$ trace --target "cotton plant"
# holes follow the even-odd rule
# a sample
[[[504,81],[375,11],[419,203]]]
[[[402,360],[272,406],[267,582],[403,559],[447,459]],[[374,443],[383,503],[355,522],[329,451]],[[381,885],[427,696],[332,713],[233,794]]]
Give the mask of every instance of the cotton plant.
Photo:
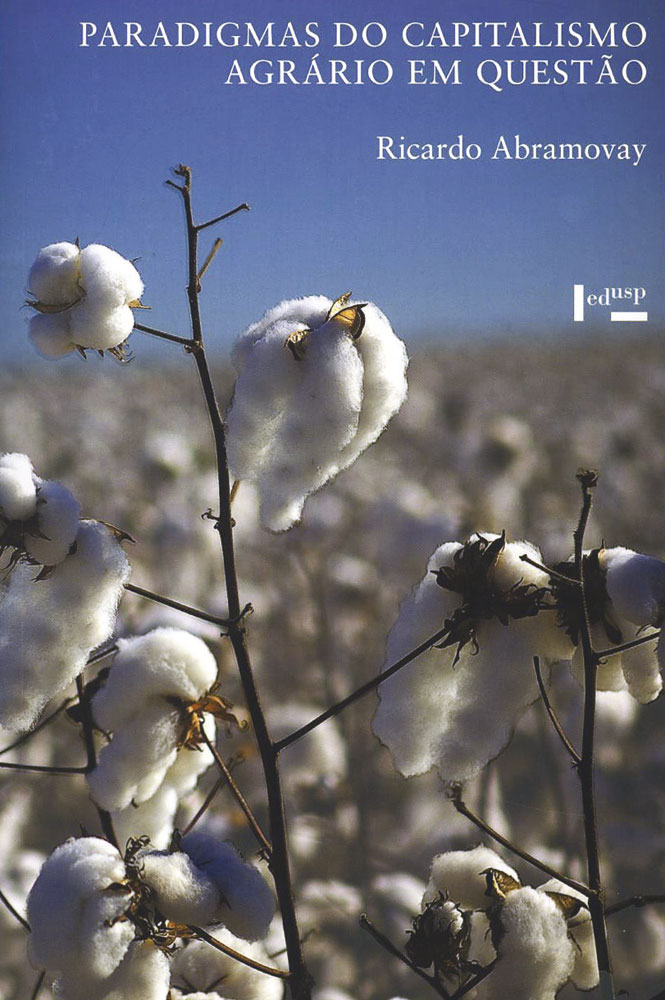
[[[132,309],[139,306],[144,287],[138,272],[132,263],[110,248],[99,244],[90,244],[81,250],[77,243],[60,242],[41,248],[30,270],[28,284],[31,297],[27,303],[36,311],[30,322],[29,338],[41,356],[52,359],[59,358],[77,349],[85,356],[85,350],[107,351],[119,359],[124,359],[123,346],[135,326]]]
[[[229,702],[214,693],[218,673],[217,660],[203,640],[182,629],[160,627],[140,636],[121,639],[107,676],[92,699],[92,712],[96,726],[108,736],[108,742],[101,748],[96,768],[87,776],[93,799],[118,820],[124,836],[150,835],[159,846],[165,846],[179,798],[195,786],[199,776],[214,760],[206,741],[215,742],[215,714],[229,723],[236,721]],[[144,818],[146,829],[140,829]]]
[[[81,506],[68,489],[57,482],[43,479],[36,474],[28,456],[21,453],[6,453],[0,456],[0,554],[7,549],[13,550],[10,565],[21,558],[46,568],[57,565],[70,553],[78,532]]]
[[[72,547],[47,578],[35,580],[35,568],[24,561],[14,567],[0,601],[0,726],[12,730],[27,730],[34,724],[50,699],[63,692],[82,671],[91,651],[107,640],[113,632],[117,608],[130,572],[129,564],[115,532],[99,521],[81,520]]]
[[[507,542],[504,536],[476,533],[464,543],[446,542],[431,555],[424,578],[401,605],[399,615],[387,639],[387,664],[393,663],[445,627],[446,634],[437,645],[381,684],[380,702],[373,720],[373,731],[391,751],[397,769],[407,777],[423,773],[436,766],[444,782],[464,781],[474,776],[506,746],[521,715],[539,694],[532,658],[537,654],[546,666],[572,655],[573,649],[563,629],[557,625],[547,572],[542,568],[542,554],[529,542]]]
[[[490,973],[480,980],[472,994],[480,1000],[491,1000],[502,995],[520,1000],[552,1000],[563,985],[570,981],[580,989],[588,990],[596,987],[599,978],[589,914],[583,895],[554,879],[536,888],[522,885],[515,870],[490,848],[479,846],[471,850],[451,851],[435,857],[420,912],[414,919],[407,943],[407,955],[419,968],[432,969],[439,981],[452,989],[471,981],[480,972]]]
[[[234,395],[227,417],[228,450],[231,469],[237,478],[255,483],[260,496],[262,523],[272,531],[285,531],[300,520],[306,498],[351,464],[377,438],[406,398],[407,349],[394,333],[385,315],[372,303],[352,301],[349,292],[334,301],[320,295],[282,301],[243,333],[234,347],[232,358],[237,374]]]

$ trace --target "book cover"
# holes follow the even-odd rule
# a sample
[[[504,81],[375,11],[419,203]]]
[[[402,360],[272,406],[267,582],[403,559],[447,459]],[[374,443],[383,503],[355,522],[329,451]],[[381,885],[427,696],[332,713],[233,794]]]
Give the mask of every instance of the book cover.
[[[379,672],[405,651],[391,632],[401,603],[432,570],[442,588],[459,586],[429,559],[446,542],[529,539],[545,567],[569,565],[582,502],[578,469],[599,471],[584,544],[665,556],[662,333],[665,320],[665,15],[654,0],[355,0],[202,0],[6,1],[0,14],[2,165],[0,454],[29,456],[37,485],[58,482],[74,493],[83,517],[97,519],[123,534],[132,571],[113,630],[84,650],[89,694],[81,712],[73,676],[58,675],[24,728],[57,714],[15,749],[23,728],[7,723],[0,760],[38,770],[1,772],[5,860],[0,862],[8,942],[0,959],[0,996],[47,996],[55,975],[63,998],[72,987],[56,964],[40,982],[25,958],[25,899],[44,859],[69,836],[115,829],[120,848],[145,833],[161,851],[192,821],[265,867],[266,852],[242,802],[278,847],[282,829],[264,785],[263,719],[280,752],[291,875],[278,866],[277,893],[283,913],[290,887],[297,903],[282,932],[276,922],[259,961],[293,971],[297,935],[320,999],[508,995],[518,980],[471,981],[502,952],[495,914],[519,888],[487,885],[490,952],[481,957],[467,924],[428,962],[413,956],[433,856],[483,843],[502,853],[524,886],[542,884],[550,870],[567,874],[569,889],[600,876],[589,869],[589,800],[581,801],[577,750],[588,737],[580,656],[552,654],[544,683],[573,745],[573,768],[543,705],[530,662],[520,695],[505,707],[494,667],[472,656],[480,609],[466,632],[448,633],[449,693],[413,695],[415,763],[378,711]],[[653,642],[649,664],[598,667],[595,802],[609,945],[598,953],[602,987],[646,1000],[664,987],[665,909],[630,907],[626,899],[665,891],[662,851],[662,699]],[[114,641],[164,627],[192,630],[217,657],[220,687],[191,694],[189,716],[216,718],[218,755],[237,780],[240,798],[222,787],[216,766],[170,786],[169,836],[154,826],[154,790],[98,810],[83,774],[46,774],[39,767],[93,769],[112,731],[84,715],[113,671]],[[0,504],[4,574],[0,602],[0,674],[19,646],[48,661],[58,604],[25,604],[22,626],[10,623],[13,568],[39,567],[45,532]],[[335,325],[358,380],[333,407],[340,359],[324,360],[318,381],[293,388],[324,325]],[[282,337],[245,402],[238,376],[250,355],[232,347],[246,328],[286,301],[253,336]],[[77,269],[71,296],[49,301],[34,263],[40,249],[59,242]],[[383,321],[407,347],[409,392],[403,406],[399,347],[372,388],[368,342]],[[119,253],[141,276],[110,279],[123,315],[95,306],[93,286],[116,266],[94,248],[98,243]],[[594,981],[570,951],[569,966],[523,996],[571,996]],[[173,996],[215,996],[218,989],[185,969],[182,944],[170,980]],[[601,612],[593,638],[600,650],[642,635]],[[449,773],[441,721],[462,699],[455,745],[467,748]],[[229,414],[231,481],[219,477],[221,415]],[[253,707],[238,650],[243,633],[263,708]],[[495,830],[545,865],[540,871],[496,845]],[[330,720],[293,742],[298,729],[366,687]],[[469,694],[463,694],[464,669],[475,661],[490,673]],[[206,741],[194,722],[179,743],[180,760]],[[34,654],[22,675],[24,700],[40,682]],[[308,995],[302,968],[290,982],[294,996]],[[569,925],[560,948],[584,950]],[[253,448],[234,439],[237,425],[256,436]],[[228,512],[218,492],[238,479]],[[510,621],[537,614],[511,604]],[[331,457],[322,443],[336,434],[340,445]],[[598,940],[601,903],[590,917]],[[237,569],[228,560],[232,527]],[[34,587],[58,580],[57,567]],[[489,725],[506,711],[498,736]]]

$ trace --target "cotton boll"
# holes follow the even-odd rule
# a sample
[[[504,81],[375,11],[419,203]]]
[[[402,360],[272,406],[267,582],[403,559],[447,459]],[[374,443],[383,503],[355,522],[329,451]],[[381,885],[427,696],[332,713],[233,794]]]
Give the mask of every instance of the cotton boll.
[[[38,353],[46,359],[57,359],[71,353],[76,346],[72,339],[69,312],[52,314],[37,314],[31,317],[29,325],[29,338]]]
[[[83,910],[87,900],[125,877],[125,866],[117,850],[107,842],[97,838],[69,839],[54,851],[44,864],[27,900],[28,920],[30,924],[29,952],[30,960],[36,967],[63,970],[76,961],[77,944]]]
[[[210,985],[214,983],[214,991],[227,1000],[282,1000],[283,984],[281,980],[261,973],[244,965],[214,949],[204,942],[192,940],[176,952],[171,961],[173,995],[186,997],[191,1000],[196,996],[211,1000]],[[273,965],[274,961],[260,942],[251,943],[238,939],[224,927],[214,931],[215,938],[232,949],[264,965]]]
[[[568,937],[566,921],[554,902],[545,894],[530,887],[525,887],[508,894],[503,902],[499,918],[504,933],[498,946],[499,960],[491,973],[478,989],[478,998],[484,1000],[496,997],[509,997],[513,1000],[554,1000],[557,991],[569,978],[573,970],[575,946]]]
[[[608,549],[601,549],[599,556],[600,569],[605,572],[605,581],[608,594],[616,611],[621,617],[638,626],[651,625],[655,626],[660,624],[665,614],[665,562],[647,555],[643,555],[622,547]]]
[[[391,749],[397,769],[406,776],[421,773],[436,765],[444,781],[464,781],[474,776],[506,746],[522,713],[539,696],[532,657],[538,654],[545,665],[573,650],[564,633],[548,614],[511,615],[506,611],[505,621],[482,613],[472,622],[478,647],[467,641],[455,662],[455,643],[446,650],[433,648],[383,683],[380,692],[380,704],[373,722],[374,733]],[[527,602],[546,585],[547,574],[521,560],[523,553],[540,560],[540,552],[525,542],[507,543],[476,582],[473,568],[481,558],[482,544],[491,545],[499,536],[473,535],[461,555],[462,546],[438,549],[428,564],[428,574],[400,609],[400,614],[388,641],[388,663],[398,659],[444,625],[463,604],[465,587],[474,585],[485,600],[505,602],[522,593]],[[457,577],[452,583],[461,593],[438,584],[436,572],[444,567]]]
[[[339,471],[339,453],[356,433],[362,398],[362,367],[356,348],[342,329],[329,332],[324,327],[312,334],[304,359],[296,362],[286,349],[287,360],[296,368],[299,375],[273,429],[269,458],[255,478],[262,498],[262,521],[273,530],[285,530],[294,523],[294,511],[299,519],[306,496],[319,488]]]
[[[31,470],[4,465],[0,467],[0,515],[10,521],[26,521],[34,515],[37,501],[37,496]]]
[[[129,575],[129,566],[122,548],[108,528],[95,521],[82,521],[79,525],[76,541],[76,551],[68,555],[47,579],[36,582],[34,567],[20,565],[15,568],[0,602],[0,726],[16,730],[28,729],[36,720],[48,701],[62,691],[82,670],[91,650],[106,640],[111,634],[123,586]]]
[[[216,887],[201,869],[197,868],[188,856],[180,852],[171,854],[150,852],[142,855],[143,872],[142,881],[150,887],[153,893],[157,909],[165,916],[176,923],[204,925],[214,922],[220,903],[220,895]]]
[[[299,520],[306,497],[324,485],[376,438],[405,396],[405,350],[376,306],[365,306],[365,328],[357,341],[351,339],[347,323],[328,315],[334,303],[320,295],[282,302],[246,331],[235,346],[232,358],[238,374],[233,399],[227,417],[229,459],[236,478],[253,480],[260,494],[262,522],[273,531],[286,530]],[[286,341],[299,333],[304,333],[293,356]],[[367,348],[360,346],[367,332]]]
[[[26,532],[25,545],[27,552],[38,562],[47,566],[52,566],[62,561],[68,553],[77,535],[81,508],[79,503],[67,489],[56,482],[44,481],[40,483],[37,501],[37,528],[39,535]]]
[[[119,640],[117,653],[108,679],[94,699],[93,707],[95,719],[104,730],[112,731],[122,724],[144,701],[158,696],[178,698],[187,703],[198,701],[210,688],[217,678],[217,663],[212,653],[201,639],[184,630],[164,627],[155,629],[145,635]]]
[[[112,739],[100,752],[97,766],[87,777],[92,796],[102,808],[110,810],[124,810],[133,801],[140,803],[149,799],[157,790],[176,757],[178,745],[187,724],[182,712],[162,699],[154,699],[140,704],[140,711],[114,730]]]
[[[233,934],[251,942],[266,935],[275,910],[275,901],[271,891],[259,870],[245,861],[230,843],[220,843],[205,834],[192,833],[182,839],[181,848],[191,859],[194,864],[215,886],[220,896],[220,902],[211,922],[224,923]]]
[[[50,244],[40,250],[29,272],[28,286],[35,299],[41,303],[56,306],[69,306],[82,294],[79,285],[80,272],[79,267],[80,250],[75,244],[66,242]]]
[[[87,300],[94,305],[95,309],[110,312],[139,299],[144,289],[140,276],[132,264],[115,251],[103,245],[91,244],[82,251],[80,263],[82,284],[85,288]]]
[[[467,910],[486,909],[489,904],[486,892],[486,877],[482,873],[487,869],[497,869],[518,880],[517,872],[494,851],[479,844],[475,849],[446,852],[438,855],[433,859],[428,886],[422,901],[423,908],[438,897],[442,893],[454,901],[462,909]]]

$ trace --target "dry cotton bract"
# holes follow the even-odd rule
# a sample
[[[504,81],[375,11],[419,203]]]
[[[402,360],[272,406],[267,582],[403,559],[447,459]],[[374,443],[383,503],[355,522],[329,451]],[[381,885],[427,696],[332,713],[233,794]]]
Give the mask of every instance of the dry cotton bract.
[[[385,315],[373,304],[350,305],[345,297],[335,303],[321,295],[281,302],[242,335],[234,348],[233,361],[238,373],[233,401],[227,417],[229,460],[236,478],[254,481],[260,494],[263,525],[275,531],[287,530],[300,519],[306,497],[351,464],[365,448],[375,440],[405,399],[407,358],[404,344],[396,337]]]

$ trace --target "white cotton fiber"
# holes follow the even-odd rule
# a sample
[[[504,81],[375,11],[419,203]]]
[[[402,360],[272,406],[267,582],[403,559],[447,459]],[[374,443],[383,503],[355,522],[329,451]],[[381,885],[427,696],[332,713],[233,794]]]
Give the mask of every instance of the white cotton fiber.
[[[111,812],[113,827],[121,847],[124,847],[129,839],[144,836],[149,837],[151,845],[157,849],[165,849],[169,845],[173,833],[174,821],[179,802],[179,795],[175,788],[165,780],[150,798],[137,806],[131,805],[122,810]]]
[[[137,305],[143,290],[143,283],[133,264],[108,247],[92,244],[81,251],[72,244],[55,244],[41,250],[30,273],[29,284],[36,301],[32,304],[38,311],[30,322],[30,337],[37,350],[46,358],[56,358],[70,352],[76,346],[103,351],[117,347],[125,341],[134,327],[134,318],[131,307]]]
[[[134,316],[132,310],[124,305],[110,312],[98,307],[87,298],[70,311],[69,335],[74,343],[86,348],[97,350],[106,350],[117,346],[128,338],[134,328]]]
[[[143,881],[152,889],[157,910],[175,923],[205,925],[213,923],[220,905],[220,895],[218,889],[202,870],[197,867],[186,853],[178,852],[172,854],[151,852],[142,855],[143,871]]]
[[[346,324],[328,315],[333,303],[321,295],[287,301],[274,308],[240,337],[232,356],[238,374],[232,403],[227,416],[229,460],[236,478],[252,480],[260,493],[262,522],[273,531],[287,530],[300,518],[305,499],[347,466],[379,435],[406,395],[406,351],[381,312],[370,304],[364,308],[365,326],[358,340],[352,341]],[[294,357],[285,341],[294,334],[306,331]]]
[[[86,290],[86,297],[99,309],[113,310],[139,299],[144,289],[140,276],[133,265],[114,250],[99,244],[90,244],[81,253],[81,281]]]
[[[110,977],[100,979],[84,978],[79,970],[58,977],[54,984],[54,1000],[167,1000],[169,989],[170,970],[168,957],[150,942],[135,941],[129,947],[124,958]]]
[[[71,353],[75,348],[72,338],[68,313],[44,314],[37,313],[30,318],[29,329],[29,339],[39,354],[46,359],[57,359]]]
[[[575,916],[567,921],[568,933],[574,945],[574,965],[570,976],[571,980],[577,989],[587,991],[595,988],[599,981],[599,974],[593,930],[589,909],[585,904]],[[546,891],[559,893],[573,897],[587,904],[587,897],[554,878],[538,887],[538,891]]]
[[[283,1000],[283,983],[280,979],[261,973],[242,964],[201,941],[191,940],[176,952],[171,961],[173,997],[186,997],[191,1000],[196,996],[208,998],[217,994],[228,1000]],[[264,965],[273,966],[274,962],[260,942],[250,943],[237,938],[224,927],[214,931],[215,938],[232,949]]]
[[[244,860],[232,844],[219,842],[206,834],[192,833],[182,839],[181,848],[191,859],[194,864],[215,887],[219,895],[219,903],[211,922],[222,923],[236,936],[251,941],[265,937],[275,910],[275,902],[272,892],[259,870]]]
[[[134,801],[138,804],[148,800],[156,792],[176,757],[178,744],[186,727],[186,721],[181,710],[162,699],[141,702],[136,713],[115,729],[111,741],[100,750],[97,767],[87,776],[92,796],[98,805],[107,810],[124,810]],[[98,723],[99,719],[93,704],[93,714]]]
[[[80,250],[74,243],[62,242],[49,245],[40,250],[31,268],[28,279],[28,287],[35,299],[43,303],[55,306],[70,306],[82,294],[79,287],[80,271]]]
[[[69,552],[78,532],[81,505],[65,487],[55,481],[41,481],[39,487],[36,508],[36,530],[34,534],[28,529],[25,534],[25,547],[30,556],[43,565],[52,566],[62,561]]]
[[[340,461],[340,468],[347,467],[371,444],[375,441],[404,402],[407,394],[406,371],[409,363],[405,345],[394,333],[387,318],[377,306],[370,302],[364,308],[365,326],[356,343],[363,365],[363,401],[356,435],[343,451]]]
[[[490,902],[486,892],[487,885],[486,878],[482,873],[488,869],[496,869],[506,873],[517,880],[517,872],[494,851],[479,844],[475,849],[445,852],[435,857],[432,862],[429,881],[422,903],[423,908],[442,894],[449,897],[462,909],[486,909]]]
[[[84,919],[86,903],[125,877],[125,866],[117,850],[103,839],[86,837],[68,840],[54,851],[44,864],[28,897],[27,909],[31,932],[29,940],[29,957],[35,967],[61,971],[77,964],[77,955],[84,933],[95,930],[96,925],[89,926]],[[122,899],[122,894],[112,894],[115,900]],[[131,932],[127,945],[133,936]]]
[[[37,500],[36,488],[33,478],[31,469],[8,465],[0,465],[0,516],[9,521],[24,521],[32,517],[35,513]]]
[[[554,1000],[557,991],[569,978],[573,970],[575,946],[568,937],[566,921],[554,902],[545,894],[528,886],[508,894],[502,905],[499,919],[504,932],[498,946],[499,959],[491,974],[478,988],[478,1000],[493,1000],[497,997],[508,997],[512,1000]]]
[[[452,668],[454,654],[453,650],[431,649],[403,668],[382,684],[379,691],[380,701],[372,723],[375,734],[391,751],[397,768],[406,776],[423,773],[432,767],[436,759],[440,732],[446,727],[455,702],[459,673]],[[434,572],[443,566],[452,566],[454,554],[462,549],[462,544],[454,542],[441,545],[430,558],[424,578],[401,604],[398,618],[387,638],[386,665],[392,664],[443,627],[444,620],[452,615],[459,602],[458,596],[437,586]]]
[[[644,555],[622,547],[608,549],[601,549],[599,556],[599,565],[605,576],[607,592],[618,615],[637,626],[659,625],[665,615],[665,562],[650,556]]]
[[[81,521],[75,541],[76,551],[66,556],[47,579],[35,581],[35,567],[22,564],[14,569],[0,603],[0,726],[16,730],[28,729],[36,720],[48,701],[62,691],[82,670],[91,651],[111,636],[123,585],[129,577],[129,565],[121,546],[108,528],[96,521]]]
[[[553,614],[545,612],[504,622],[497,617],[480,617],[473,622],[478,648],[468,641],[454,664],[456,645],[427,651],[381,684],[379,691],[380,702],[373,721],[374,732],[390,750],[398,770],[407,777],[425,772],[435,765],[444,781],[464,781],[474,776],[506,746],[521,715],[539,695],[533,665],[533,655],[539,655],[545,672],[549,663],[573,652],[563,630],[556,626]],[[430,559],[426,576],[401,606],[398,618],[388,638],[386,666],[393,663],[438,631],[462,604],[462,595],[437,584],[436,570],[458,566],[454,557],[462,551],[460,543],[448,543],[438,549]],[[503,599],[516,587],[531,586],[532,590],[546,586],[546,574],[521,560],[522,554],[541,561],[540,552],[527,542],[508,543],[487,573],[488,584]],[[491,542],[496,536],[482,535]],[[480,536],[472,536],[468,546]]]
[[[178,698],[187,703],[197,701],[210,689],[217,677],[217,664],[214,656],[201,639],[181,629],[169,628],[157,628],[145,635],[118,640],[118,649],[108,679],[94,699],[94,713],[96,721],[104,730],[113,731],[128,718],[140,710],[141,703],[158,696]]]

